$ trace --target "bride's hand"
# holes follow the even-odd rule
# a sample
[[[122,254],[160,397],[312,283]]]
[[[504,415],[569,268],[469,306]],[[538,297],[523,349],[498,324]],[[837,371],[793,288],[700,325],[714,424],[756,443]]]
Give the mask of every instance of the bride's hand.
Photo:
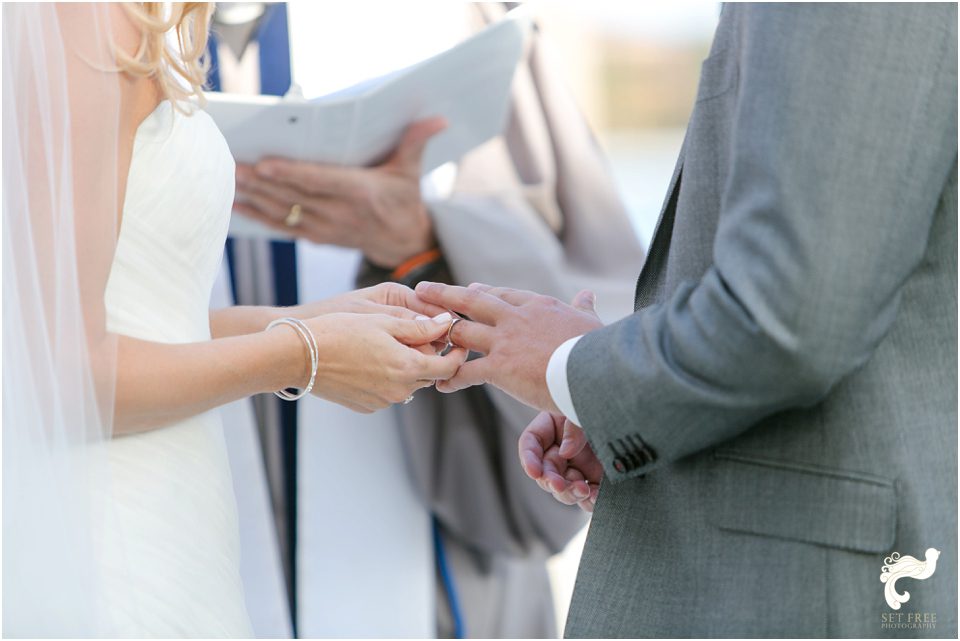
[[[457,348],[442,356],[436,354],[430,346],[433,342],[443,341],[450,326],[450,315],[437,319],[406,319],[377,313],[331,313],[305,320],[317,340],[319,351],[319,364],[313,394],[363,413],[368,413],[405,400],[418,389],[433,385],[436,380],[445,380],[454,376],[466,357],[466,350]],[[300,374],[296,385],[302,385],[309,376],[309,365],[305,366],[305,347],[300,343]],[[288,328],[278,327],[270,331],[292,331]]]
[[[399,283],[387,282],[373,286],[349,292],[323,300],[298,306],[298,317],[306,318],[334,313],[364,313],[385,314],[399,318],[412,319],[422,315],[433,317],[448,310],[433,304],[425,302],[418,298],[413,290]]]

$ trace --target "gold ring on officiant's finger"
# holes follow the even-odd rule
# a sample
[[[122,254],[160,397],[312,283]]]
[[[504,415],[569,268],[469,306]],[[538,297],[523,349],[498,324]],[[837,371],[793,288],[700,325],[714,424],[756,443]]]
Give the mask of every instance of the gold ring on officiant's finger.
[[[455,324],[464,319],[455,316],[451,321],[450,325],[446,334],[446,341],[449,348],[454,346],[452,339],[452,332]]]
[[[300,204],[293,204],[290,209],[288,214],[284,220],[284,224],[289,227],[295,227],[299,225],[303,216],[302,208]]]

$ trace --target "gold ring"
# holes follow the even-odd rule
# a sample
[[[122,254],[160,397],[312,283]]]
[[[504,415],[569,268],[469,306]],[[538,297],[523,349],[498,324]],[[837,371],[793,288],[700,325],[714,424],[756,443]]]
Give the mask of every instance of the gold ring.
[[[446,334],[447,347],[454,347],[454,344],[452,340],[452,331],[456,323],[464,319],[460,317],[455,317],[451,321],[450,325]]]
[[[299,225],[302,219],[302,208],[300,204],[292,205],[288,214],[284,220],[284,224],[289,227],[295,227]]]

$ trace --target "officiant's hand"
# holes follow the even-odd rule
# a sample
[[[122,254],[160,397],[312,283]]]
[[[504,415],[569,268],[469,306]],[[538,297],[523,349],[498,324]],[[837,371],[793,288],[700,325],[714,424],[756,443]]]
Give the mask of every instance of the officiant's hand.
[[[428,250],[436,244],[430,218],[422,201],[420,187],[421,159],[427,141],[447,126],[443,118],[430,118],[410,125],[396,148],[382,164],[368,168],[354,168],[274,158],[266,159],[254,165],[238,165],[235,210],[278,230],[321,244],[329,244],[360,249],[372,263],[391,270],[409,258]]]
[[[582,429],[561,415],[542,411],[524,430],[518,442],[520,463],[526,474],[544,490],[550,492],[558,501],[570,505],[576,504],[586,511],[592,512],[595,504],[603,474],[602,464],[591,448]]]
[[[575,296],[572,305],[567,305],[556,299],[526,291],[475,284],[466,288],[422,281],[416,288],[417,295],[426,302],[447,308],[471,319],[458,322],[453,328],[450,337],[453,343],[485,355],[463,365],[454,377],[436,386],[440,391],[451,392],[477,384],[490,383],[531,407],[550,412],[559,413],[547,387],[545,375],[548,362],[555,349],[567,340],[602,327],[602,323],[594,310],[594,295],[588,291],[582,291]]]

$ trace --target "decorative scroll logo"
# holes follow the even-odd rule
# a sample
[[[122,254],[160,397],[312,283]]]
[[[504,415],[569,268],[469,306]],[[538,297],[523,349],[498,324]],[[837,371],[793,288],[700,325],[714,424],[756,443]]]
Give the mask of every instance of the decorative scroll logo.
[[[925,553],[925,560],[921,561],[911,556],[902,556],[897,552],[893,552],[890,556],[885,558],[880,577],[881,583],[885,584],[884,593],[886,601],[890,608],[894,610],[900,610],[901,604],[910,600],[910,593],[905,590],[902,594],[896,591],[896,581],[905,578],[920,580],[925,580],[934,574],[940,553],[936,548],[928,548]]]

